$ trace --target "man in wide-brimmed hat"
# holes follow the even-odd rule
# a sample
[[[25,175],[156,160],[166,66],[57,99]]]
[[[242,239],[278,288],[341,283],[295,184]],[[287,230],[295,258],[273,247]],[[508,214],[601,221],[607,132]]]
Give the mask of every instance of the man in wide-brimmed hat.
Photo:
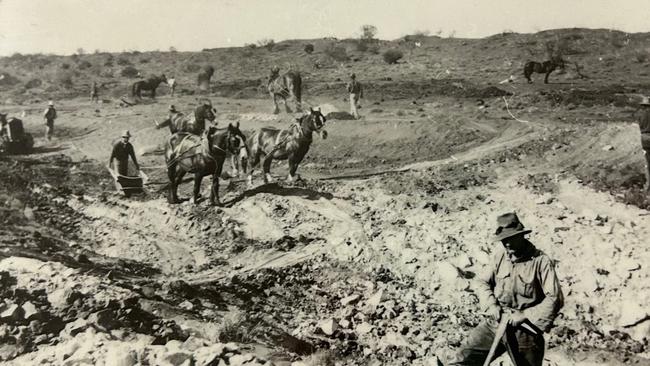
[[[123,176],[129,176],[128,167],[128,158],[131,157],[135,166],[139,172],[140,168],[135,155],[133,146],[129,141],[131,135],[129,130],[124,130],[121,136],[121,140],[114,144],[112,152],[109,161],[109,167],[113,168],[113,159],[117,160],[117,171],[118,175]]]
[[[650,100],[647,96],[642,99],[640,103],[640,107],[642,108],[641,115],[639,119],[639,126],[641,134],[641,142],[645,157],[646,165],[645,173],[646,179],[645,187],[646,191],[650,192]]]
[[[356,76],[353,72],[350,76],[350,80],[347,86],[347,90],[349,94],[350,108],[350,112],[356,120],[360,117],[358,111],[360,99],[363,97],[363,91],[361,83],[356,80]]]
[[[491,348],[499,322],[507,323],[505,333],[494,353],[494,359],[506,351],[516,365],[542,365],[544,353],[544,343],[543,332],[548,332],[563,303],[563,297],[555,271],[553,261],[526,239],[525,235],[532,231],[525,228],[515,213],[508,213],[498,217],[494,240],[503,244],[495,249],[493,261],[489,264],[485,272],[479,276],[476,285],[477,294],[489,319],[481,324],[471,332],[451,364],[456,365],[483,365]]]
[[[47,109],[44,112],[43,116],[45,120],[46,129],[45,132],[45,137],[49,140],[51,140],[53,132],[54,122],[57,117],[57,112],[54,106],[54,102],[49,100]]]

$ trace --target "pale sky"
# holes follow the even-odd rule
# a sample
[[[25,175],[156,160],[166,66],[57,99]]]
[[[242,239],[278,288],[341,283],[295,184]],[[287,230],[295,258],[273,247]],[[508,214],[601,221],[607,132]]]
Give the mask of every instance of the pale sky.
[[[171,45],[180,51],[188,51],[227,46],[239,46],[266,38],[274,40],[316,38],[331,36],[339,38],[357,37],[363,24],[374,24],[378,30],[377,38],[395,39],[418,30],[429,30],[433,34],[440,30],[443,37],[454,31],[456,37],[482,37],[508,30],[527,33],[546,29],[578,27],[595,28],[613,28],[630,32],[650,32],[650,0],[347,0],[0,0],[0,55],[10,55],[16,52],[70,54],[82,47],[85,51],[168,50]]]

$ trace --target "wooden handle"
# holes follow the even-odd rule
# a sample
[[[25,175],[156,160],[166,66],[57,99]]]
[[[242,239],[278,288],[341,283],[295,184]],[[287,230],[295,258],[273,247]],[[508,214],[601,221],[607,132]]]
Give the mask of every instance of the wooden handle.
[[[504,314],[501,319],[495,333],[495,337],[492,344],[487,357],[484,362],[483,366],[489,366],[493,358],[497,348],[506,331],[508,324],[509,320],[508,316]]]

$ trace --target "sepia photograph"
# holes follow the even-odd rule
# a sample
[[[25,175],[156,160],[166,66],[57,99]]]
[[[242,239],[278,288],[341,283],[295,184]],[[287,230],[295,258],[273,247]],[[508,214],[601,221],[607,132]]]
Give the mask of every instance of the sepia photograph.
[[[400,0],[0,0],[0,365],[201,366],[650,366],[650,4],[645,0]]]

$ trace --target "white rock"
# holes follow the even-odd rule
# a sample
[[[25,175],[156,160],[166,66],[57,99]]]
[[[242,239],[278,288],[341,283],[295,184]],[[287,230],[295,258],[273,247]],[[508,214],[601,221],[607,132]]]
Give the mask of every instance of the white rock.
[[[356,326],[355,331],[359,334],[361,335],[370,333],[372,331],[373,327],[372,325],[366,322],[364,322]]]
[[[642,321],[648,317],[648,313],[647,306],[642,305],[635,301],[630,300],[628,301],[622,301],[620,305],[621,313],[619,320],[619,326],[626,327],[631,326],[637,323]]]
[[[186,300],[182,302],[177,306],[185,310],[191,310],[194,308],[194,304],[187,300]]]
[[[614,150],[614,147],[611,145],[607,145],[603,147],[602,150],[605,151],[609,151]]]
[[[383,289],[379,289],[376,293],[371,296],[367,301],[367,304],[374,307],[377,307],[381,302],[386,300],[386,297]]]
[[[339,321],[339,326],[340,324],[341,328],[347,329],[350,328],[351,324],[352,323],[348,320],[342,319],[344,320]]]
[[[138,363],[137,358],[137,354],[132,350],[127,347],[129,346],[122,345],[113,347],[107,349],[105,357],[105,366],[133,366]]]
[[[338,328],[338,324],[335,320],[330,318],[331,319],[324,320],[320,322],[319,326],[321,329],[325,334],[330,336],[334,334],[334,333]]]
[[[24,312],[24,318],[26,319],[30,319],[33,315],[38,314],[38,310],[34,304],[28,301],[29,302],[25,302],[22,306],[22,308]]]
[[[384,349],[390,346],[392,346],[412,348],[412,346],[408,340],[403,335],[390,331],[392,332],[387,332],[385,336],[379,341],[380,349]]]
[[[356,294],[352,295],[351,295],[344,298],[340,301],[343,306],[357,302],[360,298],[360,295]]]
[[[436,273],[443,282],[453,282],[459,278],[459,274],[458,269],[454,265],[450,263],[445,261],[441,261],[436,263],[435,269]]]

